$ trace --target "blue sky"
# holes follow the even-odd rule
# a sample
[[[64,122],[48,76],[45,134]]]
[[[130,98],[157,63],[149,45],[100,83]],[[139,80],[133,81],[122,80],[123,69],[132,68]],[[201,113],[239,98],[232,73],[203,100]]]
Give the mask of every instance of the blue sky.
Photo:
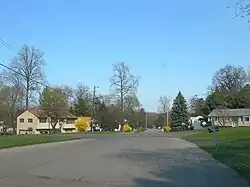
[[[63,0],[29,0],[23,1],[9,0],[1,2],[0,23],[0,37],[18,49],[24,44],[34,45],[45,53],[46,66],[45,70],[48,80],[52,85],[63,84],[74,86],[80,81],[91,87],[95,84],[99,86],[98,92],[107,93],[109,89],[109,78],[112,74],[112,64],[118,61],[124,61],[130,66],[132,73],[140,77],[140,84],[138,93],[141,103],[145,105],[147,110],[156,111],[160,95],[169,95],[173,99],[179,90],[188,98],[195,94],[202,96],[206,93],[208,87],[211,83],[211,79],[215,71],[226,64],[239,65],[249,68],[250,50],[250,29],[245,19],[233,19],[233,10],[225,7],[231,4],[232,0],[211,0],[207,1],[193,0],[181,0],[177,1],[163,0],[78,0],[73,1]],[[0,45],[0,61],[7,63],[16,54]]]

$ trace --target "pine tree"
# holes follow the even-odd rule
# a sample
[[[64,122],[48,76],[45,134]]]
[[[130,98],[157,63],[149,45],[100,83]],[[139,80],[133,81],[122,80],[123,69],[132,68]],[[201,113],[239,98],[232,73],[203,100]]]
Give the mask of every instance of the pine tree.
[[[183,123],[187,124],[188,122],[188,110],[187,103],[184,97],[180,91],[179,92],[173,102],[173,105],[171,111],[171,117],[170,115],[171,121],[171,126],[173,127],[177,127],[182,126],[182,122]]]

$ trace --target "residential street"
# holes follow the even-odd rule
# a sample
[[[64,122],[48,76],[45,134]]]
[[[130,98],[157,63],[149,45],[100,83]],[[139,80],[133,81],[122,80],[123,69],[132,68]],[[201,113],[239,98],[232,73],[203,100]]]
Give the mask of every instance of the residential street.
[[[197,148],[192,144],[176,138],[175,134],[169,136],[162,133],[145,134],[138,135],[133,134],[123,135],[90,135],[84,140],[35,146],[22,148],[16,148],[0,151],[0,186],[7,187],[92,187],[157,187],[189,187],[219,187],[223,186],[230,187],[248,187],[247,183],[233,171],[211,159],[209,155]],[[177,132],[176,137],[180,137]]]

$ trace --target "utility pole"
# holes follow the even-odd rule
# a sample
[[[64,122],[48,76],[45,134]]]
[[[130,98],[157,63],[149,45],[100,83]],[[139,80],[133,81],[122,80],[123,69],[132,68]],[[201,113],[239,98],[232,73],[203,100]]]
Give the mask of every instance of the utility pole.
[[[94,85],[93,93],[92,104],[92,116],[91,129],[92,133],[93,131],[93,124],[95,117],[95,102],[96,88],[98,88],[98,87]]]
[[[169,125],[169,119],[168,110],[166,111],[167,119],[167,125]]]
[[[147,112],[145,112],[145,131],[147,128],[147,120],[148,122],[147,116]]]

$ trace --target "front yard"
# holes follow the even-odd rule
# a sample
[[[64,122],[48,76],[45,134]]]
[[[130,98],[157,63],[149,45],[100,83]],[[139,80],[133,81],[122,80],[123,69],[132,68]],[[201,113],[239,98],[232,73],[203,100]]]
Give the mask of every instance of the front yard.
[[[215,134],[210,133],[206,130],[201,131],[196,134],[190,135],[183,138],[188,141],[195,143],[199,147],[210,153],[213,157],[221,162],[237,171],[241,175],[247,179],[250,184],[250,127],[239,127],[237,128],[220,128],[220,131]],[[215,140],[213,139],[217,139],[217,145]]]
[[[16,135],[4,136],[0,136],[0,149],[14,147],[29,145],[46,143],[63,141],[74,140],[82,138],[73,134],[63,134],[55,135],[51,134],[53,135]]]

